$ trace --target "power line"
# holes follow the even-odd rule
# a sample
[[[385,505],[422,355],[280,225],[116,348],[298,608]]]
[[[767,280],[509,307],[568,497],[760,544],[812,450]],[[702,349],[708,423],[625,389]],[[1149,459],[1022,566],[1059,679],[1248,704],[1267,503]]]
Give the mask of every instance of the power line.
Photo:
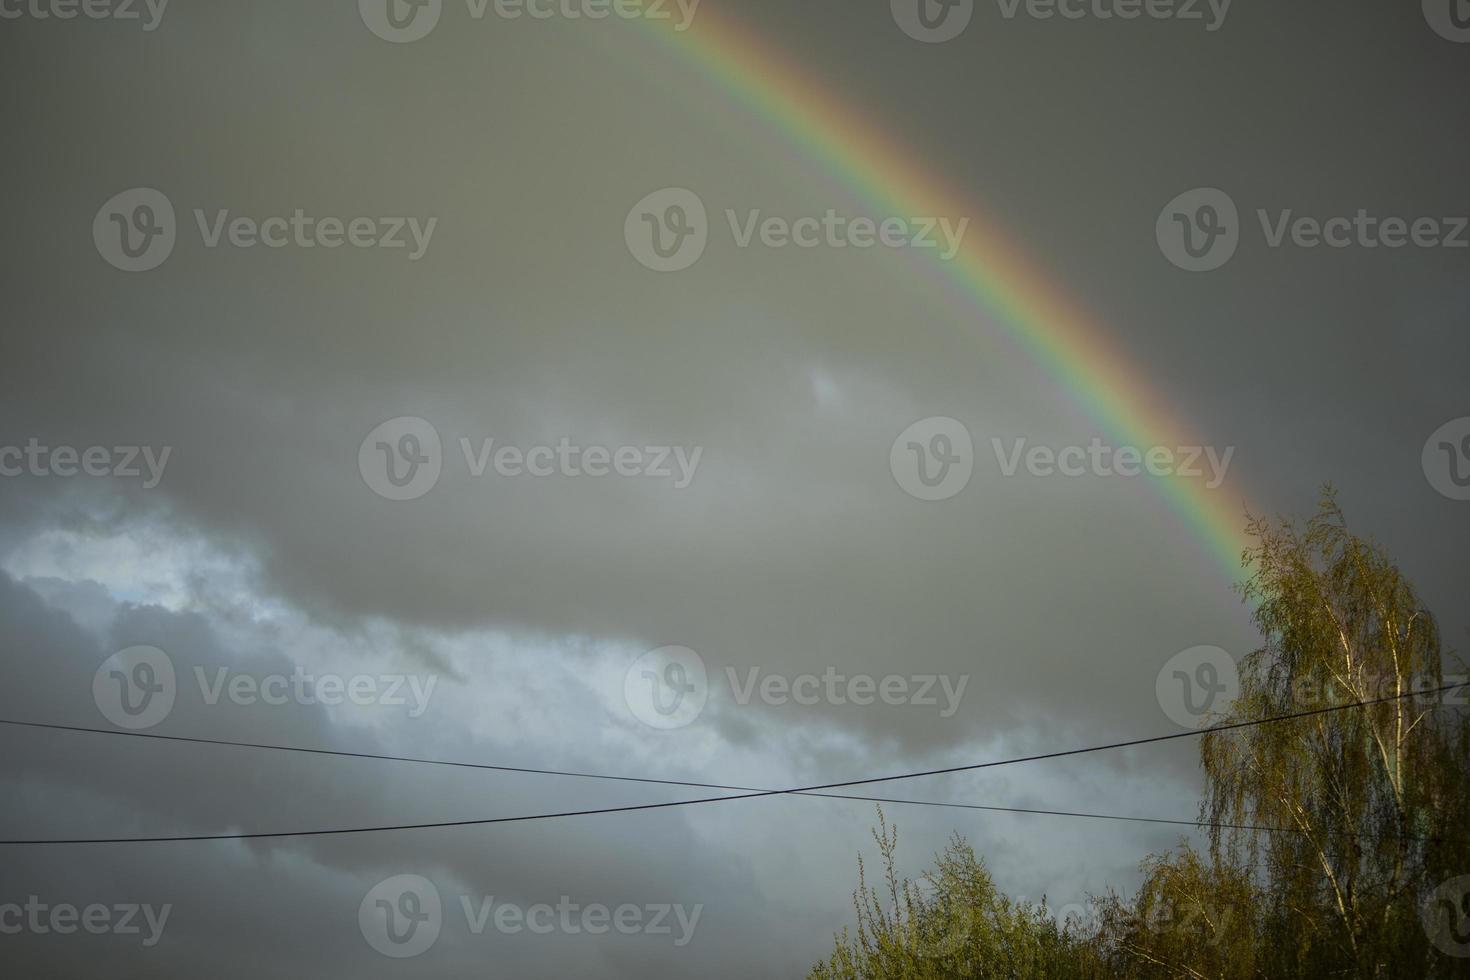
[[[1033,808],[1010,807],[942,801],[931,801],[821,793],[802,793],[803,796],[934,807],[939,807],[1029,815],[1037,815],[1170,825],[1266,833],[1286,833],[1304,835],[1312,832],[1298,828],[1161,818]],[[1470,839],[1459,839],[1409,835],[1378,834],[1331,829],[1321,831],[1329,836],[1344,836],[1372,840],[1383,839],[1433,843],[1470,844]]]
[[[747,794],[583,810],[469,820],[320,830],[131,838],[111,838],[52,840],[0,840],[0,845],[160,843],[198,841],[243,840],[361,834],[396,831],[439,829],[497,824],[648,810],[780,794],[780,790]]]
[[[714,789],[793,794],[991,768],[1138,746],[1287,721],[1417,697],[1440,694],[1470,686],[1469,681],[1424,691],[1401,694],[1194,730],[995,761],[783,790],[767,790],[726,784],[686,781],[577,771],[501,765],[364,752],[283,745],[55,724],[0,718],[0,725],[70,732],[287,752],[305,754],[508,772]]]
[[[751,788],[717,784],[573,771],[511,766],[364,752],[172,735],[149,732],[95,728],[4,719],[0,719],[0,725],[77,733],[138,738],[173,742],[277,751],[302,754],[485,770],[503,772],[716,789],[742,790]]]
[[[1227,823],[1207,823],[1203,821],[1045,809],[825,793],[772,790],[759,790],[743,794],[647,804],[482,819],[321,830],[122,838],[3,840],[0,845],[65,845],[143,843],[163,843],[308,837],[432,829],[445,829],[581,816],[631,812],[776,795],[797,795],[809,797],[888,804],[961,809],[1027,815],[1037,815],[1191,827],[1198,829],[1205,827],[1252,832],[1309,833],[1301,829]],[[1463,844],[1470,842],[1439,838],[1405,836],[1404,840]],[[1329,834],[1374,839],[1386,836],[1333,830]]]
[[[1451,691],[1470,686],[1470,682],[1402,694],[1196,730],[954,767],[779,790],[720,784],[497,765],[222,740],[0,719],[2,725],[91,734],[98,734],[320,755],[547,775],[741,791],[734,795],[655,803],[472,820],[304,831],[128,838],[0,840],[0,845],[139,843],[234,840],[338,835],[475,826],[639,811],[781,795],[799,795],[881,803],[955,808],[1201,827],[1204,823],[1197,821],[901,799],[825,793],[820,791],[1034,762],[1150,744],[1292,720]],[[1220,828],[1259,832],[1301,832],[1296,829],[1219,824]],[[1436,840],[1431,838],[1405,837],[1410,840]]]
[[[1470,681],[1419,692],[1413,692],[1259,719],[1212,726],[1197,730],[1136,739],[995,761],[808,787],[787,792],[800,792],[880,783],[927,776],[950,774],[1039,761],[1044,761],[1092,753],[1153,744],[1299,719],[1405,699],[1411,697],[1423,697],[1470,686]]]

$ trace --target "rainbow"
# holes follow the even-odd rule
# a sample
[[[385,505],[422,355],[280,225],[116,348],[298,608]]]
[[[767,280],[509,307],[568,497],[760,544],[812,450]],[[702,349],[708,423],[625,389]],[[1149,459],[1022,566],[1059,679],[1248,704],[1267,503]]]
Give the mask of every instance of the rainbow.
[[[1117,445],[1195,445],[1134,366],[1109,342],[1108,333],[1072,304],[1018,253],[996,224],[985,219],[972,202],[945,186],[945,181],[863,117],[862,110],[826,90],[782,52],[733,20],[703,8],[688,31],[674,32],[665,21],[642,19],[661,44],[779,131],[824,170],[842,180],[882,215],[942,215],[972,218],[961,252],[948,262],[934,260],[966,298],[988,311],[1020,346]],[[1243,505],[1231,505],[1223,487],[1208,491],[1199,480],[1162,477],[1149,480],[1213,559],[1218,559],[1233,582],[1239,578],[1245,540]]]

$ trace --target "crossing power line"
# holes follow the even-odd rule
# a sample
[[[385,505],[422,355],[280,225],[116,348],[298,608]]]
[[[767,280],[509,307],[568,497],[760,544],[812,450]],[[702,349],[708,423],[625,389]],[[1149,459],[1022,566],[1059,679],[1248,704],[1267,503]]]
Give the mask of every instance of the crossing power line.
[[[803,796],[868,802],[1198,827],[1207,825],[1201,821],[870,796],[824,792],[829,790],[1009,766],[1140,746],[1294,720],[1418,697],[1436,695],[1470,686],[1470,681],[1431,689],[1180,732],[965,765],[784,789],[772,789],[724,784],[435,759],[394,755],[104,729],[0,718],[0,725],[13,727],[348,758],[495,771],[730,791],[731,795],[587,809],[467,820],[299,831],[119,838],[0,840],[0,845],[60,845],[149,843],[283,838],[357,834],[479,826],[651,810],[774,796]],[[1301,833],[1299,829],[1236,824],[1207,824],[1214,827],[1252,832]],[[1432,841],[1436,838],[1405,836],[1409,840]]]

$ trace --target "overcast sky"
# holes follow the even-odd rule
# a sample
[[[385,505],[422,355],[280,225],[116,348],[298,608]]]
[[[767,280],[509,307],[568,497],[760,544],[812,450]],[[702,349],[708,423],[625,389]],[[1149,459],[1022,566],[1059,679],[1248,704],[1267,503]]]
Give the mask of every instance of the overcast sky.
[[[1157,680],[1173,656],[1206,645],[1240,658],[1258,641],[1222,559],[1166,502],[1171,480],[1236,512],[1306,516],[1331,480],[1354,529],[1377,538],[1418,585],[1452,647],[1466,650],[1470,455],[1467,38],[1436,5],[1204,4],[1190,17],[1034,16],[1026,4],[978,1],[957,37],[929,41],[904,2],[703,0],[671,44],[625,18],[506,17],[454,0],[420,9],[389,0],[89,6],[121,17],[56,19],[48,0],[0,0],[6,321],[0,365],[0,719],[181,736],[752,787],[801,787],[1182,730]],[[242,841],[0,847],[0,955],[33,976],[248,977],[802,975],[849,920],[858,852],[871,853],[872,804],[785,796],[501,825]],[[460,821],[702,798],[712,791],[0,726],[0,839],[196,836]],[[1007,471],[995,449],[1119,444],[984,308],[944,288],[943,250],[912,247],[922,222],[1011,243],[1152,387],[1146,396],[1225,467],[1196,477]],[[674,49],[705,44],[731,22],[761,39],[960,192],[957,214],[885,212]],[[917,873],[953,830],[968,836],[1010,894],[1062,905],[1136,884],[1138,860],[1178,841],[1182,828],[893,806],[905,871]],[[1193,742],[872,787],[891,797],[1193,819],[1200,787]],[[1224,192],[1235,253],[1203,272],[1156,234],[1172,200],[1196,187]],[[728,219],[825,217],[845,247],[742,246]],[[679,242],[676,188],[698,198],[706,248],[687,268],[664,272],[642,229]],[[107,906],[98,934],[57,934],[53,909]],[[897,247],[856,247],[851,219],[892,220]],[[1356,217],[1329,246],[1290,222]],[[116,907],[135,904],[167,919],[128,933]],[[1211,198],[1186,198],[1178,213],[1204,223]],[[1420,231],[1388,248],[1385,220]]]

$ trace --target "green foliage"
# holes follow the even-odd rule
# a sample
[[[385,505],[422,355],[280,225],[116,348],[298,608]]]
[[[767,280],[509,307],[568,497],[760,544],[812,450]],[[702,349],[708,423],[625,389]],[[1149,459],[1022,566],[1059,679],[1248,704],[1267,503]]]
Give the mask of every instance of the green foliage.
[[[1142,865],[1144,880],[1132,903],[1113,896],[1102,902],[1097,931],[1094,936],[1113,977],[1144,978],[1208,977],[1220,980],[1249,980],[1261,976],[1252,909],[1258,897],[1250,875],[1245,870],[1210,862],[1183,842],[1176,852],[1147,858]]]
[[[1470,797],[1465,754],[1466,714],[1444,704],[1444,696],[1429,694],[1203,737],[1200,754],[1207,784],[1201,815],[1212,828],[1212,849],[1222,862],[1263,861],[1262,907],[1264,938],[1288,946],[1272,974],[1424,978],[1445,969],[1421,925],[1420,906],[1437,884],[1470,868],[1470,854],[1464,846],[1423,840],[1470,838]],[[1306,526],[1251,524],[1256,546],[1247,556],[1255,571],[1243,593],[1257,604],[1255,616],[1265,642],[1241,664],[1242,693],[1226,723],[1303,712],[1338,704],[1417,694],[1444,686],[1443,657],[1437,625],[1407,580],[1379,548],[1349,533],[1330,490]],[[1288,829],[1267,835],[1221,830],[1221,824],[1242,822]]]
[[[1012,901],[997,889],[983,862],[961,838],[955,836],[920,883],[898,878],[895,868],[896,828],[889,828],[880,807],[874,838],[883,859],[883,888],[868,885],[864,864],[859,858],[859,886],[853,897],[857,920],[857,934],[841,933],[831,957],[812,971],[811,980],[899,980],[936,980],[953,977],[1001,978],[1020,980],[1065,977],[1088,980],[1107,976],[1085,942],[1053,921],[1045,906]]]
[[[811,980],[922,980],[954,977],[1155,980],[1271,980],[1335,978],[1438,980],[1470,976],[1470,957],[1453,957],[1434,947],[1424,913],[1447,914],[1460,930],[1470,929],[1470,909],[1458,910],[1432,893],[1443,883],[1470,870],[1470,720],[1460,704],[1425,692],[1446,684],[1439,629],[1410,584],[1380,548],[1349,533],[1330,488],[1315,516],[1303,524],[1250,522],[1254,545],[1244,556],[1253,573],[1241,592],[1254,609],[1263,644],[1241,662],[1241,694],[1221,723],[1257,720],[1402,695],[1414,697],[1201,736],[1202,821],[1211,831],[1207,854],[1186,844],[1142,861],[1143,882],[1134,898],[1095,898],[1096,922],[1058,927],[1045,908],[1008,900],[968,844],[956,836],[919,883],[897,879],[893,863],[897,838],[880,813],[874,836],[884,861],[884,887],[870,887],[860,859],[856,934],[839,934],[832,956],[811,972]],[[1277,828],[1270,832],[1235,829],[1244,825]]]

